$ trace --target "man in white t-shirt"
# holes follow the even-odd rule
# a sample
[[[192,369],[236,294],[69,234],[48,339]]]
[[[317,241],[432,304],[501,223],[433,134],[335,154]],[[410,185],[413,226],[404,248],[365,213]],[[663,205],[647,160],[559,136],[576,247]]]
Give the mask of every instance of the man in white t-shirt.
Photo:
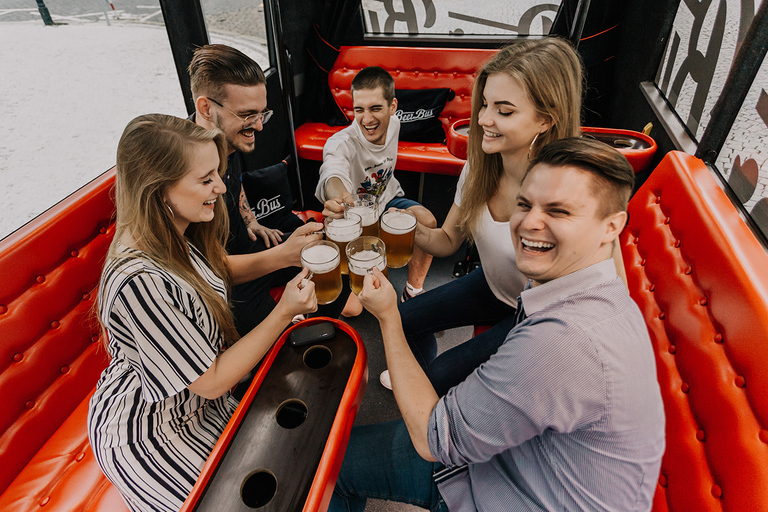
[[[366,193],[376,196],[380,214],[391,208],[406,209],[413,212],[418,222],[428,227],[436,227],[436,219],[428,209],[416,202],[405,198],[403,190],[394,175],[396,164],[400,123],[395,114],[397,107],[394,79],[385,69],[375,66],[363,69],[356,75],[351,84],[355,122],[329,138],[325,145],[316,196],[324,205],[323,215],[328,216],[343,212],[343,198],[351,194]],[[433,257],[414,246],[413,256],[408,266],[408,279],[400,301],[406,300],[422,292],[425,278]],[[344,313],[358,314],[361,310],[359,303],[349,304]]]

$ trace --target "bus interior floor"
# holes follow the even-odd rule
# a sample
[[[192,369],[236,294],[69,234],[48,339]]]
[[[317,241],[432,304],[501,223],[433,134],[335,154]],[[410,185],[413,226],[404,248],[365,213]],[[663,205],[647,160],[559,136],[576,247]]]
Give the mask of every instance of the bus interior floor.
[[[379,380],[380,373],[386,369],[386,363],[381,333],[378,322],[372,314],[364,310],[359,316],[350,318],[341,318],[359,333],[365,345],[368,356],[368,381],[363,400],[355,422],[356,426],[394,420],[401,418],[393,393],[382,386]],[[462,245],[457,252],[450,256],[442,258],[434,258],[425,282],[425,290],[431,290],[454,279],[453,272],[455,263],[463,259],[466,254],[466,246]],[[439,353],[472,338],[473,327],[469,326],[445,331],[437,337]],[[422,509],[410,505],[380,500],[368,500],[365,512],[414,512]],[[406,283],[407,271],[405,267],[401,269],[389,269],[389,277],[395,290],[400,294]]]

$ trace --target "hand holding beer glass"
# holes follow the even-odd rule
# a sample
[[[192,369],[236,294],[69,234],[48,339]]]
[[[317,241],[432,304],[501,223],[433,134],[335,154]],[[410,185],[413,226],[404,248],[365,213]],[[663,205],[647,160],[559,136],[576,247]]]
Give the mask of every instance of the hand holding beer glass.
[[[379,233],[378,224],[379,215],[377,198],[370,194],[353,194],[342,198],[346,213],[354,213],[360,216],[362,220],[363,236],[371,236],[378,237]]]
[[[414,244],[415,230],[417,224],[417,220],[413,212],[406,210],[389,210],[382,215],[380,221],[380,237],[385,244],[387,249],[387,266],[390,268],[401,268],[407,265],[412,257]]]
[[[341,259],[340,266],[341,270],[341,274],[349,274],[346,255],[346,247],[348,242],[362,235],[362,220],[360,216],[352,212],[345,212],[345,216],[341,218],[335,218],[327,217],[324,222],[325,226],[325,232],[327,239],[333,242],[338,246]]]
[[[312,279],[315,284],[315,292],[318,304],[323,305],[331,303],[338,298],[342,290],[342,285],[340,267],[340,254],[338,246],[332,242],[325,240],[319,240],[305,245],[301,252],[302,265],[311,271],[305,279]]]
[[[362,236],[351,241],[347,245],[346,252],[348,263],[350,279],[350,287],[353,293],[358,295],[362,289],[364,276],[376,266],[386,277],[387,273],[387,264],[386,245],[379,238],[370,236]]]

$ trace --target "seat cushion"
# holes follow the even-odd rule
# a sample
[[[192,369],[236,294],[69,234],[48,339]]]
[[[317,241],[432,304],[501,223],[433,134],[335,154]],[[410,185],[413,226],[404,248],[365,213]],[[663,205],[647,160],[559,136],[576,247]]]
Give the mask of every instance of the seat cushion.
[[[0,510],[18,512],[39,511],[42,506],[46,512],[99,511],[119,512],[128,510],[118,491],[106,478],[97,464],[87,437],[87,413],[91,392],[48,440],[0,497]]]

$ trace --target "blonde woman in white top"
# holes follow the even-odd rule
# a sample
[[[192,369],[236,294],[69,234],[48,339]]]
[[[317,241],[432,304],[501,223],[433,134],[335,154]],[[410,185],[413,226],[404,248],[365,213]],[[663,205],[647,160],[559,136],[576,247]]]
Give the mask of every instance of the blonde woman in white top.
[[[416,246],[433,256],[444,257],[454,254],[465,240],[476,243],[482,266],[463,277],[416,297],[400,306],[404,332],[417,359],[426,370],[437,392],[442,395],[495,353],[513,325],[518,297],[527,281],[516,269],[509,224],[521,183],[530,161],[544,145],[553,140],[580,135],[580,118],[583,76],[581,58],[567,41],[555,37],[541,40],[523,40],[503,48],[480,69],[473,90],[467,163],[461,173],[454,202],[443,225],[432,229],[422,225],[417,225]],[[465,325],[491,325],[490,329],[438,357],[434,332]],[[381,383],[389,388],[389,377],[387,371],[381,375]],[[557,247],[540,247],[542,251],[557,251]]]

